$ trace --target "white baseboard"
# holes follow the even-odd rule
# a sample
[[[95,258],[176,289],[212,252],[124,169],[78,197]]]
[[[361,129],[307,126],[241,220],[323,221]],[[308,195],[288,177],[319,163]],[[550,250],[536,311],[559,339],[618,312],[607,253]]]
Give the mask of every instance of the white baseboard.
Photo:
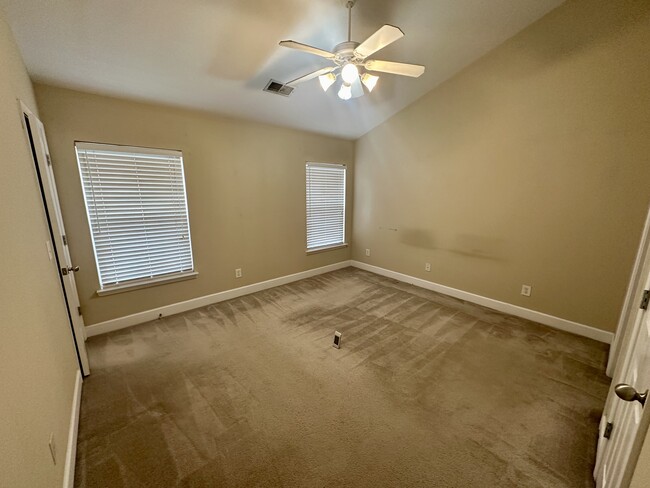
[[[332,271],[351,266],[447,295],[474,303],[499,311],[530,320],[562,330],[610,344],[613,339],[613,334],[596,328],[543,313],[478,295],[404,274],[358,261],[344,261],[330,265],[276,278],[269,280],[157,308],[95,324],[86,327],[87,336],[91,337],[156,319],[161,315],[166,316],[171,315],[242,296]]]
[[[347,260],[337,263],[297,273],[280,277],[257,283],[180,302],[99,323],[87,326],[86,331],[88,337],[94,336],[117,330],[153,320],[158,318],[160,314],[164,316],[176,314],[253,293],[321,274],[351,266],[351,261]]]
[[[77,439],[81,401],[82,385],[83,382],[81,372],[77,369],[71,413],[68,439],[65,462],[64,473],[63,488],[73,488],[75,475],[75,468],[77,445]]]
[[[612,342],[614,334],[603,330],[543,313],[478,295],[404,274],[358,261],[352,260],[350,265],[364,270],[430,290],[484,306],[489,308],[533,321],[558,329],[596,340],[608,344]]]

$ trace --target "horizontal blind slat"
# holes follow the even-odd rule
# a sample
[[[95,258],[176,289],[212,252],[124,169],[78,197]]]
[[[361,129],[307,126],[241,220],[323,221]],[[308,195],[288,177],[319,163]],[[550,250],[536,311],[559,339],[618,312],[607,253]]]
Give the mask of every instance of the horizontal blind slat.
[[[183,167],[182,153],[175,151],[84,143],[76,143],[76,151],[101,286],[156,277],[163,275],[193,270],[193,262]]]
[[[325,246],[345,243],[345,185],[346,171],[345,166],[332,164],[318,163],[306,163],[307,247],[309,249]]]

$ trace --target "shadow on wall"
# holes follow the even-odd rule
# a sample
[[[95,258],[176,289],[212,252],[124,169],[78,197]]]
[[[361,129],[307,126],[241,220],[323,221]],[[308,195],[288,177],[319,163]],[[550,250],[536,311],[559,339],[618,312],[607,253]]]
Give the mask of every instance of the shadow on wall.
[[[492,237],[467,234],[457,234],[454,239],[451,247],[447,248],[447,251],[465,256],[489,260],[500,261],[504,260],[503,255],[504,240]]]
[[[540,38],[540,42],[527,42],[525,51],[520,54],[541,68],[550,66],[567,58],[575,56],[586,50],[597,49],[600,45],[607,44],[613,38],[620,37],[621,31],[630,29],[636,24],[644,22],[650,15],[650,3],[646,0],[597,0],[588,5],[584,2],[576,3],[569,1],[566,6],[574,10],[574,16],[567,16],[563,9],[561,21],[555,22],[545,22],[545,26],[550,26],[550,30],[535,29],[531,30]],[[517,68],[517,72],[510,72],[514,76],[534,76],[530,64],[518,63],[510,63],[509,66]],[[582,17],[587,21],[579,23],[576,29],[576,23],[566,24],[573,17]],[[554,16],[552,11],[548,16]],[[639,49],[646,49],[643,45]],[[553,42],[547,41],[553,38]]]
[[[281,2],[260,2],[256,0],[223,0],[215,4],[214,17],[214,29],[216,40],[211,48],[213,52],[213,59],[207,69],[208,74],[217,78],[231,80],[246,81],[255,76],[267,63],[270,57],[280,49],[277,43],[303,18],[308,17],[307,13],[311,4],[297,0],[281,0]]]
[[[453,237],[448,245],[437,244],[433,232],[427,229],[407,228],[399,230],[386,228],[385,230],[390,230],[397,231],[399,235],[399,240],[402,244],[423,249],[436,250],[444,251],[464,256],[487,260],[504,261],[504,240],[492,237],[472,234],[458,234]]]

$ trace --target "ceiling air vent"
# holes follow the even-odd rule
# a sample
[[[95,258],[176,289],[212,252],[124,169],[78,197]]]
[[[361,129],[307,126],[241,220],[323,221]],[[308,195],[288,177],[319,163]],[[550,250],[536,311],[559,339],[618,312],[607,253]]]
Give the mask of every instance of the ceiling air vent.
[[[265,91],[277,94],[288,97],[292,92],[294,88],[280,82],[271,79],[263,90]]]

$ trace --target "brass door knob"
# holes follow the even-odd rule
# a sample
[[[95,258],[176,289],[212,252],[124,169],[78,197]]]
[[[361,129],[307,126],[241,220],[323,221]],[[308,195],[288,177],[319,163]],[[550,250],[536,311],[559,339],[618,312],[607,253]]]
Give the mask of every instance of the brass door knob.
[[[625,383],[615,385],[615,392],[618,397],[625,401],[638,401],[643,406],[645,403],[648,396],[649,390],[647,390],[643,393],[639,393],[635,388]]]

